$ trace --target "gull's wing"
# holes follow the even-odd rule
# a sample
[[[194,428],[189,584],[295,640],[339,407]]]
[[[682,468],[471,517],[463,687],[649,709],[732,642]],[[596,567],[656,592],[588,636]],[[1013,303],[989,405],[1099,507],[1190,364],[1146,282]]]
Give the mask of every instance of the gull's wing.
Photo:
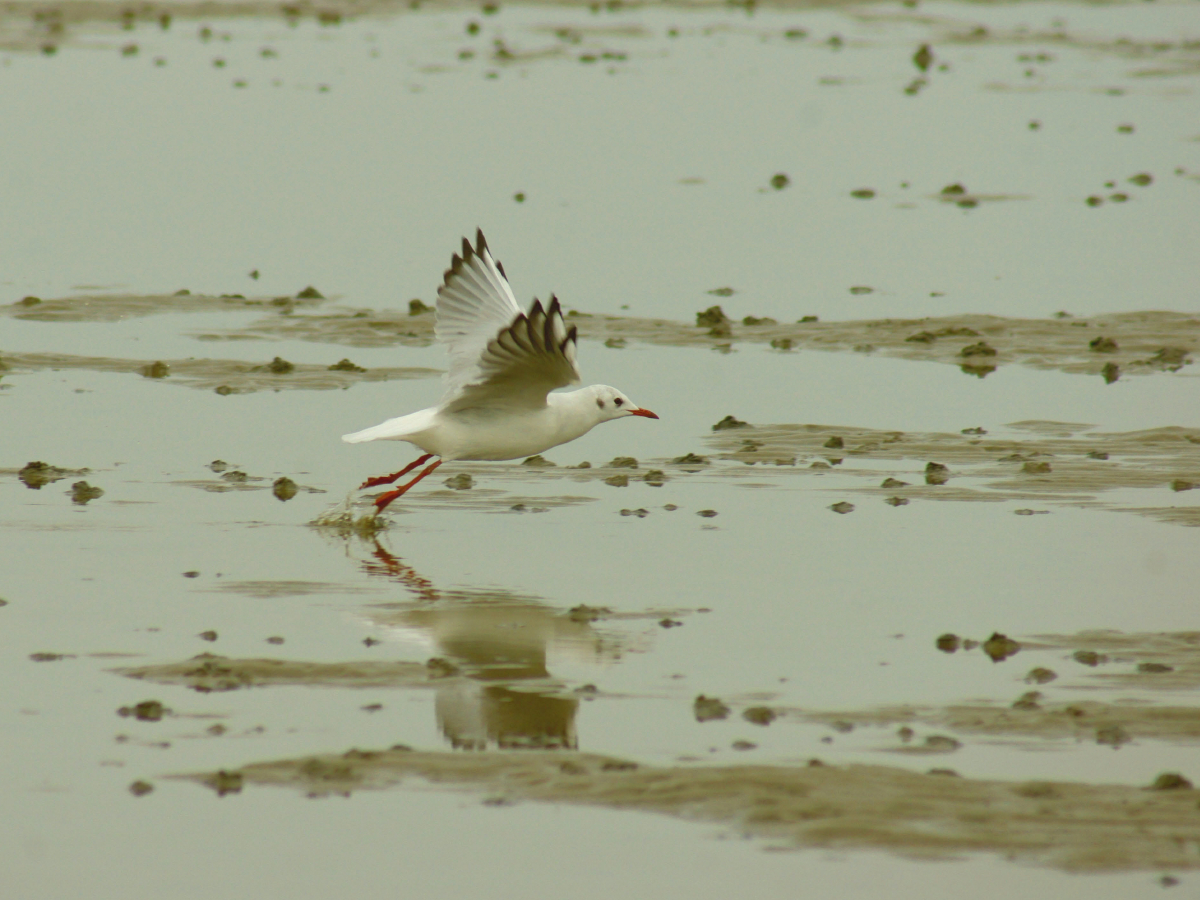
[[[501,407],[525,409],[545,408],[547,394],[553,389],[581,382],[576,363],[577,329],[565,325],[559,301],[553,295],[547,308],[536,299],[529,314],[519,313],[509,326],[501,329],[487,345],[476,364],[477,377],[451,389],[441,408],[452,412],[474,408]]]
[[[462,256],[455,255],[438,294],[436,335],[447,345],[451,358],[444,409],[454,411],[478,407],[543,408],[548,391],[581,381],[576,363],[576,328],[566,327],[559,302],[553,295],[547,308],[536,299],[528,315],[520,311],[501,266],[492,257],[480,230],[474,248],[464,239]]]
[[[451,392],[478,378],[480,360],[490,341],[495,338],[500,330],[509,326],[522,312],[516,301],[500,263],[493,259],[481,230],[477,230],[475,247],[464,237],[462,245],[462,255],[454,254],[450,268],[444,272],[444,282],[438,290],[435,333],[438,340],[446,344],[450,357],[450,368],[446,379]]]

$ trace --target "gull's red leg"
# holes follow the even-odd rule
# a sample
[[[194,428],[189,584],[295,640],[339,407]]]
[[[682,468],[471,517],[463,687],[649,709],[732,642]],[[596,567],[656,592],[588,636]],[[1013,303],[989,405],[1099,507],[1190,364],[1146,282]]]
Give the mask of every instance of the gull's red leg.
[[[382,512],[389,504],[402,495],[442,464],[443,460],[439,459],[425,469],[413,479],[400,487],[377,496],[374,502],[378,512]]]
[[[390,475],[374,477],[368,479],[359,486],[359,490],[383,484],[389,484],[432,458],[433,454],[425,454],[401,470]]]

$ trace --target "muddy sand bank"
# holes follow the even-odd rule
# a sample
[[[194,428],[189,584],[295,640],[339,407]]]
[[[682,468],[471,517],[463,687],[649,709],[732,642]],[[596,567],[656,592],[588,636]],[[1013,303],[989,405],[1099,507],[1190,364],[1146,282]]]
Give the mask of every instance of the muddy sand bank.
[[[1164,789],[1043,782],[1016,783],[962,778],[945,771],[923,774],[882,766],[826,766],[814,760],[803,766],[652,767],[592,754],[548,752],[468,754],[432,753],[393,748],[277,761],[184,776],[224,795],[255,786],[285,787],[318,797],[398,787],[407,779],[420,778],[443,787],[469,787],[484,794],[486,804],[503,805],[523,801],[576,804],[659,813],[712,823],[791,847],[877,849],[915,857],[936,858],[975,853],[993,853],[1073,871],[1184,869],[1200,866],[1200,810],[1192,787],[1163,778]]]

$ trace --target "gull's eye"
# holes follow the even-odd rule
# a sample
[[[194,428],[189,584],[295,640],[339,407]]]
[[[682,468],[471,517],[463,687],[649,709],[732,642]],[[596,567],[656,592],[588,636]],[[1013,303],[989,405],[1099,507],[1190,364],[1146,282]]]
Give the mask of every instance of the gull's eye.
[[[623,402],[624,402],[622,398],[618,397],[613,400],[615,405],[619,407],[622,406]]]

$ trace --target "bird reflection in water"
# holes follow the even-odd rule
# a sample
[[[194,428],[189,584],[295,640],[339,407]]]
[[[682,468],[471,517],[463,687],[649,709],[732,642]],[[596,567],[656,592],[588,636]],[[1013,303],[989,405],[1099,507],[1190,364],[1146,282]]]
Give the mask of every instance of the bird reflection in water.
[[[623,653],[616,636],[602,634],[591,625],[591,616],[556,609],[534,599],[501,591],[442,591],[377,542],[371,558],[362,563],[369,574],[391,578],[404,586],[415,600],[374,607],[365,616],[400,639],[431,646],[437,654],[429,669],[437,675],[435,705],[439,726],[453,748],[466,750],[503,749],[578,749],[575,721],[580,696],[550,674],[547,656],[597,663],[616,661]]]

